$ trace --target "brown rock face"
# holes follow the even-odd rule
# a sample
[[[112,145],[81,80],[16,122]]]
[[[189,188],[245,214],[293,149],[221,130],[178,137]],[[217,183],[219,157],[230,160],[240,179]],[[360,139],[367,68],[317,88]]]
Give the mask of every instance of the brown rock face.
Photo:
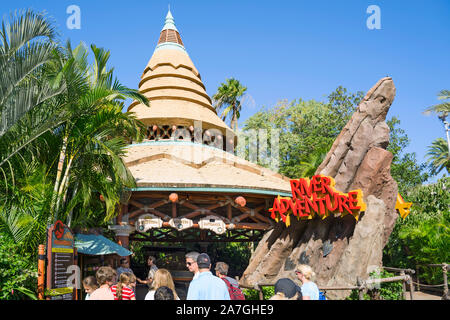
[[[291,219],[291,226],[287,228],[281,222],[262,239],[241,279],[241,284],[254,286],[258,283],[275,282],[278,278],[286,277],[296,280],[294,269],[299,264],[308,264],[312,266],[317,275],[315,281],[320,286],[343,285],[355,285],[356,277],[367,278],[370,271],[377,266],[381,266],[382,251],[393,229],[397,215],[394,208],[397,194],[397,184],[390,175],[391,153],[385,150],[389,142],[389,129],[384,119],[395,97],[395,87],[391,78],[383,78],[367,93],[354,114],[335,141],[331,149],[315,173],[333,177],[336,182],[336,189],[343,192],[359,189],[363,191],[367,209],[358,222],[350,214],[343,218],[331,216],[323,220],[317,219],[302,221]],[[344,298],[349,292],[329,291],[328,296],[334,298]]]

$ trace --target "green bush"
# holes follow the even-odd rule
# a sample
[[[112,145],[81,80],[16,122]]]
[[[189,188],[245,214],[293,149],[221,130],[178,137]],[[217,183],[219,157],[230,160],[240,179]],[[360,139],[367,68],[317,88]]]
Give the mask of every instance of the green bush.
[[[19,249],[19,245],[13,243],[0,234],[0,300],[13,300],[36,299],[37,277],[37,261],[34,262],[30,255],[21,253]]]
[[[413,203],[410,215],[404,219],[399,217],[387,245],[384,250],[383,264],[386,266],[415,269],[416,265],[448,263],[450,258],[450,177],[445,177],[433,184],[421,186],[412,189],[405,195],[405,200]],[[430,284],[443,284],[442,271],[438,268],[421,268],[420,273],[421,281]]]
[[[259,300],[259,291],[255,289],[242,289],[243,292],[246,300]],[[272,286],[266,286],[262,288],[264,300],[269,300],[274,294],[274,287]]]

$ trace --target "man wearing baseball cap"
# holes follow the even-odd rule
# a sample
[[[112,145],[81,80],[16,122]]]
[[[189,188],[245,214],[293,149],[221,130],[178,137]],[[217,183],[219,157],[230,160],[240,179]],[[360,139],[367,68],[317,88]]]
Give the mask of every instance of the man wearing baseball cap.
[[[210,271],[211,265],[211,261],[207,253],[201,253],[197,259],[197,263],[199,270],[199,276],[190,283],[186,300],[230,300],[230,296],[226,284],[220,278],[213,275]]]

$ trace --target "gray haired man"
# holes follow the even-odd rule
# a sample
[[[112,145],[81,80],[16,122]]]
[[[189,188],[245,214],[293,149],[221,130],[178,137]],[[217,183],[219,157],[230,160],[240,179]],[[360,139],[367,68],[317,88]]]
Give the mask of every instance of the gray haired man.
[[[193,273],[194,273],[193,280],[197,278],[199,274],[199,268],[197,262],[197,258],[201,254],[195,251],[193,251],[188,253],[185,256],[186,261],[186,265],[189,271]]]

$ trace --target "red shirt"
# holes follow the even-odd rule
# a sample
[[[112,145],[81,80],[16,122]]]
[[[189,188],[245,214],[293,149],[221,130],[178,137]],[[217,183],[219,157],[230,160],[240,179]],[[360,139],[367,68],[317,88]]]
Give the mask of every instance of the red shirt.
[[[121,300],[130,300],[133,298],[135,298],[135,294],[134,294],[133,290],[125,286],[122,286],[122,298]],[[115,300],[119,300],[117,297],[116,292],[117,285],[115,285],[111,287],[111,290],[114,296],[114,298]]]

